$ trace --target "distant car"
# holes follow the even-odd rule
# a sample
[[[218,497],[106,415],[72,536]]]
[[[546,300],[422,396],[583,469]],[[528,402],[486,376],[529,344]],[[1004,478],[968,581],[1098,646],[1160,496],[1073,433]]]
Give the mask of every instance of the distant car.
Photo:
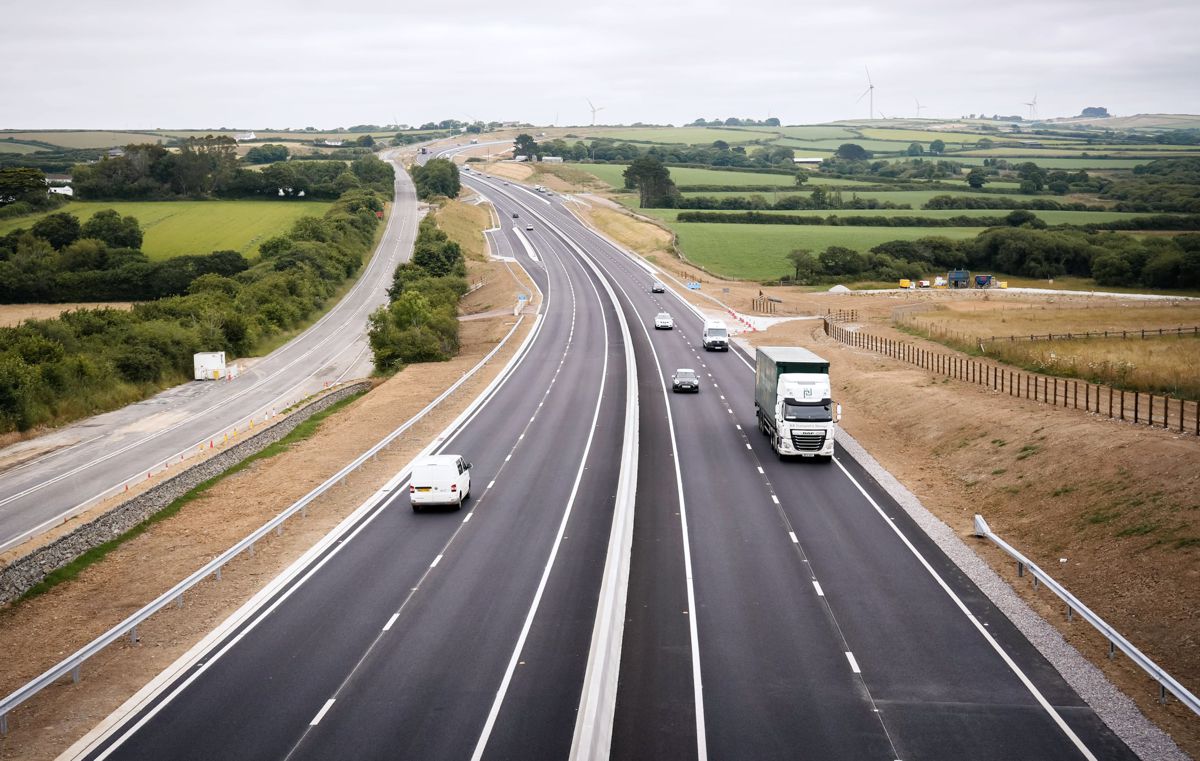
[[[672,392],[689,392],[698,393],[699,389],[699,380],[694,370],[687,368],[681,368],[676,370],[672,377]]]
[[[666,312],[660,312],[655,316],[654,323],[655,329],[673,329],[674,324],[671,315]]]
[[[506,186],[507,186],[510,184],[506,181],[502,183]]]
[[[653,281],[651,287],[651,293],[665,293],[665,288],[664,284],[658,281]]]
[[[525,230],[530,231],[534,230],[534,226],[531,224],[527,224]]]
[[[470,497],[470,470],[472,465],[459,455],[437,455],[423,458],[414,465],[409,481],[410,502],[414,512],[420,512],[423,507],[429,505],[454,506],[457,510]]]
[[[511,217],[515,219],[520,217],[518,212],[513,212]]]

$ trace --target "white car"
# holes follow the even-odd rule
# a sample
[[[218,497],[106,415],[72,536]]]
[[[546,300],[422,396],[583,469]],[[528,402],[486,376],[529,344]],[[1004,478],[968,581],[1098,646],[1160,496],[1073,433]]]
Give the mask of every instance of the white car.
[[[673,329],[674,325],[673,320],[670,314],[666,312],[659,312],[654,319],[654,325],[655,329]]]
[[[457,510],[469,498],[471,485],[470,472],[472,465],[459,455],[436,455],[424,458],[415,464],[409,480],[410,503],[414,512],[420,512],[423,507],[429,505],[454,506]]]
[[[534,226],[531,224],[527,224],[525,230],[530,231],[534,230]]]

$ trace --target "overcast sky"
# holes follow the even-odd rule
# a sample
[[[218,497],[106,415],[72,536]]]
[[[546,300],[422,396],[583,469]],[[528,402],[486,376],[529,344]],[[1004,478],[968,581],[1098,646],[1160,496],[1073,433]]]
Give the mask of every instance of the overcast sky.
[[[1042,117],[1076,115],[1085,106],[1106,106],[1112,114],[1200,112],[1200,1],[1191,0],[1008,0],[992,3],[951,0],[847,0],[819,3],[792,0],[587,2],[520,2],[386,3],[214,1],[184,5],[158,0],[60,1],[7,3],[0,73],[0,128],[270,128],[428,122],[447,118],[589,124],[588,97],[599,107],[598,123],[686,123],[698,117],[778,117],[786,124],[868,117],[866,66],[875,84],[875,110],[889,117],[914,116],[917,97],[927,117],[955,117],[974,112],[1021,114],[1035,94]]]

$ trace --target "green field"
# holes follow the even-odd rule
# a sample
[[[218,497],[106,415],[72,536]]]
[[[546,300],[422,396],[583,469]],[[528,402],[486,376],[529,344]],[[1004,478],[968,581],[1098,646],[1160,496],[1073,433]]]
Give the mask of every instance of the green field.
[[[576,130],[579,134],[592,138],[604,138],[619,140],[673,144],[706,145],[718,140],[723,140],[730,144],[751,142],[770,138],[747,130],[695,127],[665,128],[618,128],[590,127]]]
[[[785,127],[754,127],[744,128],[757,132],[780,135],[784,137],[807,141],[836,140],[845,141],[859,137],[856,132],[843,127],[829,126],[787,126]]]
[[[72,202],[63,209],[85,221],[101,209],[115,209],[122,215],[131,215],[138,219],[144,232],[143,251],[152,259],[165,259],[184,254],[205,254],[219,250],[235,250],[252,259],[258,256],[257,247],[263,240],[286,231],[301,216],[322,216],[331,204],[317,201],[247,201]],[[0,221],[0,236],[18,228],[28,228],[45,213]]]
[[[790,175],[714,170],[685,167],[669,167],[671,177],[676,185],[720,185],[737,186],[776,185],[784,187],[794,186],[794,178]],[[570,163],[564,165],[591,174],[614,187],[619,188],[624,187],[623,173],[628,166],[623,164],[596,164]]]
[[[1028,161],[1036,163],[1039,167],[1055,169],[1087,169],[1120,171],[1131,169],[1136,166],[1148,163],[1154,158],[1126,158],[1108,159],[1091,157],[1087,158],[1055,158],[1027,157],[1005,157],[1010,166]],[[987,156],[976,156],[971,154],[955,153],[948,154],[944,158],[955,161],[967,166],[982,166],[983,159]]]
[[[1134,158],[1158,158],[1175,156],[1164,151],[1142,150],[1130,147],[1108,150],[1095,146],[1081,146],[1078,150],[1059,147],[1029,148],[1005,147],[966,151],[961,155],[1000,157],[1025,157],[1034,162],[1044,157],[1076,158],[1067,154],[1072,153],[1081,158],[1083,153],[1107,155]],[[1200,154],[1200,147],[1188,146],[1192,154]]]
[[[818,253],[828,247],[836,245],[864,251],[883,242],[900,239],[909,240],[925,237],[972,238],[984,228],[903,228],[778,226],[699,223],[675,223],[670,225],[678,236],[680,246],[688,259],[716,274],[737,279],[773,280],[793,271],[785,256],[793,249],[804,248]]]
[[[906,151],[910,142],[891,142],[879,140],[851,137],[842,139],[830,140],[800,140],[785,138],[775,141],[774,144],[789,147],[798,152],[808,150],[816,152],[832,152],[842,145],[848,143],[857,145],[869,151],[884,153],[893,153]]]
[[[1005,217],[1010,210],[927,210],[915,208],[911,210],[877,209],[856,210],[852,209],[822,210],[766,210],[758,213],[772,215],[793,216],[886,217],[897,216],[938,219],[947,219],[960,216],[973,217]],[[1145,216],[1141,213],[1129,212],[1041,211],[1033,211],[1035,215],[1050,225],[1066,224],[1081,225],[1091,223],[1099,223]],[[692,210],[674,209],[670,210],[653,210],[656,217],[673,222],[679,213]],[[716,213],[735,214],[744,212],[712,210]],[[763,194],[768,200],[772,200],[769,195]],[[928,228],[934,230],[943,228]]]
[[[988,137],[997,141],[1000,137],[981,132],[977,133],[926,130],[877,128],[870,127],[859,130],[864,137],[881,140],[900,141],[907,143],[914,142],[929,142],[940,139],[947,143],[974,143],[983,138]]]
[[[29,154],[48,150],[47,148],[40,146],[0,139],[0,153],[6,153]]]
[[[47,143],[71,149],[88,149],[118,147],[130,144],[164,142],[166,138],[144,133],[100,131],[37,131],[17,132],[0,132],[0,137],[11,137],[17,140],[29,140]]]

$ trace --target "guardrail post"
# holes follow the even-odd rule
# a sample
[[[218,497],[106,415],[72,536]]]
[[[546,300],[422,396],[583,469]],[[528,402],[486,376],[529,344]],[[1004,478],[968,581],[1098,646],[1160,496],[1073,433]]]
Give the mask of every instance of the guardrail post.
[[[1067,618],[1069,622],[1073,620],[1073,609],[1069,604],[1067,607]]]
[[[1167,691],[1165,685],[1160,682],[1160,693],[1158,702],[1163,705],[1167,704],[1168,698]]]
[[[78,684],[81,678],[81,665],[76,665],[71,671],[72,681],[74,684]]]
[[[1025,573],[1025,566],[1023,562],[1018,561],[1017,566],[1017,573],[1018,577],[1024,577]],[[1035,586],[1036,584],[1036,578],[1035,580]]]
[[[1116,650],[1116,646],[1114,641],[1110,640],[1109,643],[1108,654],[1108,658],[1111,660],[1115,659]]]
[[[131,628],[129,633],[130,645],[136,645],[138,641],[137,634],[137,629],[136,625]]]
[[[220,581],[222,577],[222,568],[218,567],[215,571],[215,580]]]
[[[281,522],[277,525],[276,530],[276,532],[275,532],[277,536],[282,536],[283,534],[283,522]]]
[[[176,604],[177,608],[182,608],[184,604],[184,594],[180,593],[176,599]]]

